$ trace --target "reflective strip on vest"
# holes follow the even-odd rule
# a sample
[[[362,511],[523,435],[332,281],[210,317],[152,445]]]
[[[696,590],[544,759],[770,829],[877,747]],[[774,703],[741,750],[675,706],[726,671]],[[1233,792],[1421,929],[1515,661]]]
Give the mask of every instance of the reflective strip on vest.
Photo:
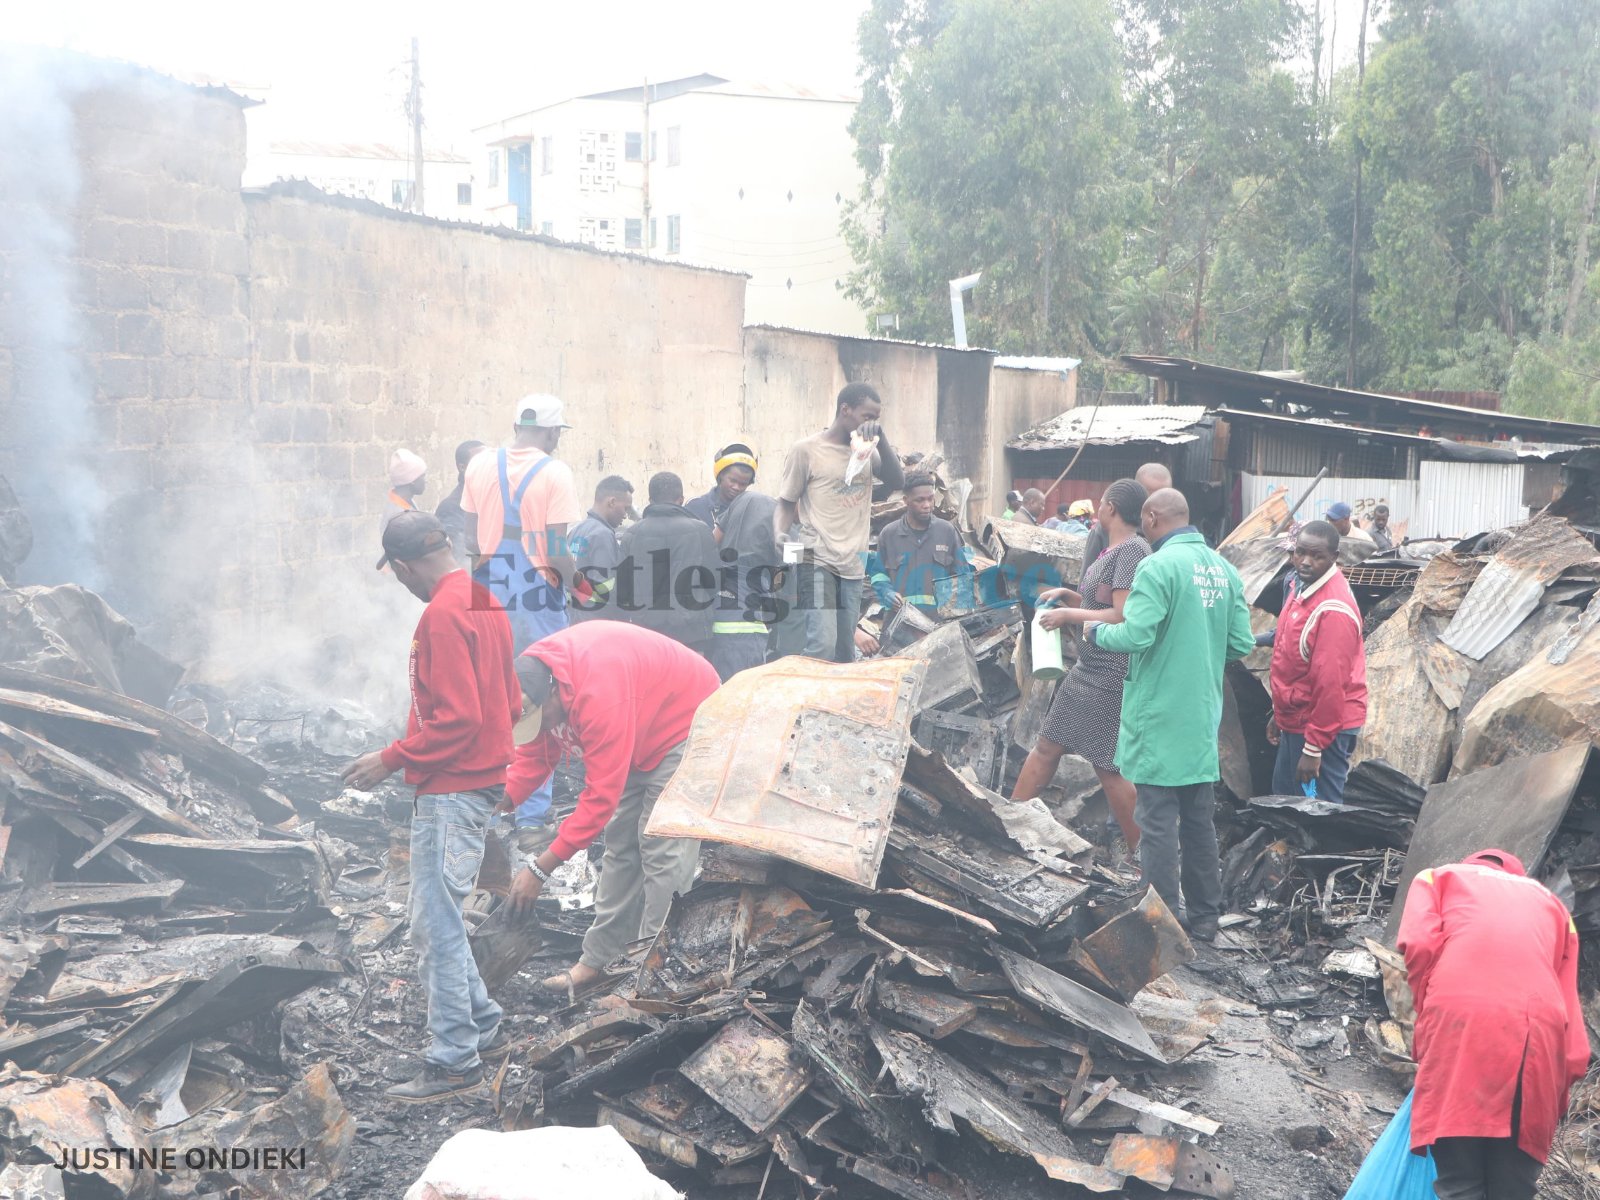
[[[767,635],[768,627],[765,623],[757,621],[719,621],[713,623],[712,630],[714,634],[726,634],[730,635],[751,634]]]

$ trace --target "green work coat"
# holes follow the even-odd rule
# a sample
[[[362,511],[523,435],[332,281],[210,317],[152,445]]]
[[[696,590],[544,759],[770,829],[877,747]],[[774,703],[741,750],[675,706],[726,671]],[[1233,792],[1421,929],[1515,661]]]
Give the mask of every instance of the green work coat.
[[[1093,631],[1095,643],[1103,649],[1130,654],[1130,669],[1125,683],[1116,763],[1121,773],[1133,783],[1173,787],[1216,781],[1219,777],[1218,734],[1223,712],[1224,667],[1228,661],[1245,657],[1255,646],[1241,579],[1234,567],[1207,546],[1199,532],[1185,528],[1162,540],[1160,547],[1138,564],[1119,624],[1102,624]]]

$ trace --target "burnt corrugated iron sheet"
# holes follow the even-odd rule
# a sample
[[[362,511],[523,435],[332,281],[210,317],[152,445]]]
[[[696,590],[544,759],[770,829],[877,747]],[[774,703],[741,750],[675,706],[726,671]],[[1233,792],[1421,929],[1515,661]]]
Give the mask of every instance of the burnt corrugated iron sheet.
[[[1208,410],[1202,406],[1144,406],[1100,405],[1074,408],[1036,425],[1008,443],[1009,448],[1027,450],[1074,448],[1080,445],[1108,446],[1136,443],[1184,444],[1198,440],[1202,434],[1196,429],[1206,418]]]
[[[1593,546],[1561,517],[1539,517],[1516,532],[1483,568],[1440,639],[1444,644],[1478,662],[1510,635],[1539,604],[1548,585],[1568,570],[1581,565],[1600,569],[1600,558]]]

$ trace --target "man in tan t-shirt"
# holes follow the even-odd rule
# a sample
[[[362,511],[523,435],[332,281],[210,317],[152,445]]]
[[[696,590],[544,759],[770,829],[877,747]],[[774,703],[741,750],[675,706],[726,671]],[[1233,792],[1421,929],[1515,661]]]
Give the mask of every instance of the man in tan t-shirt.
[[[806,560],[801,569],[800,602],[808,607],[806,655],[843,663],[854,659],[853,631],[859,616],[871,524],[871,507],[875,473],[891,490],[903,487],[902,466],[879,423],[882,401],[872,386],[854,382],[838,393],[834,420],[828,428],[793,445],[784,464],[774,519],[775,535],[780,544],[791,539],[791,529],[798,523],[798,534],[806,548]],[[852,433],[878,441],[868,466],[847,484],[844,479],[852,455]]]

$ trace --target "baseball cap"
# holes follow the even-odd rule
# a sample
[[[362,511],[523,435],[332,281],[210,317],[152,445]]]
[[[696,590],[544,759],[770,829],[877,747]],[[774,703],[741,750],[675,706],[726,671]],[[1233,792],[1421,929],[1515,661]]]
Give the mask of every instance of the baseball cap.
[[[550,428],[571,428],[564,420],[562,401],[553,394],[528,394],[514,403],[513,425]]]
[[[1340,501],[1331,505],[1327,511],[1326,515],[1328,519],[1333,520],[1345,519],[1352,516],[1352,508],[1348,503]]]
[[[553,685],[553,674],[547,664],[526,652],[514,659],[514,667],[525,702],[523,714],[513,726],[513,744],[522,745],[531,742],[539,735],[542,725],[542,707]]]
[[[448,545],[448,535],[435,514],[417,510],[409,510],[396,515],[384,529],[382,539],[384,554],[377,564],[377,569],[381,570],[393,561],[409,562],[426,556]]]

